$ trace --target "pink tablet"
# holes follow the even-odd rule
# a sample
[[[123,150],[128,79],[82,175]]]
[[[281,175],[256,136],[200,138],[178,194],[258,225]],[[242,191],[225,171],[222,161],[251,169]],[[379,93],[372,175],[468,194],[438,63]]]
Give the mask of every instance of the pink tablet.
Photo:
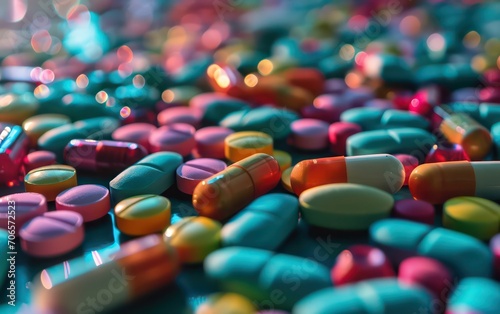
[[[29,154],[24,157],[23,164],[25,173],[27,173],[32,170],[41,167],[55,164],[56,162],[56,156],[53,152],[40,150],[41,151],[36,151]]]
[[[328,130],[329,138],[330,145],[332,150],[335,154],[343,156],[346,155],[346,144],[347,138],[353,135],[362,131],[362,128],[358,124],[347,122],[335,122],[330,125]]]
[[[178,167],[176,172],[177,184],[178,189],[184,193],[191,195],[198,183],[211,176],[225,169],[228,166],[222,161],[217,159],[205,158],[199,158],[187,162],[183,164]]]
[[[434,223],[435,209],[433,205],[425,201],[419,200],[409,199],[400,200],[395,202],[393,212],[394,217],[428,224],[433,225]]]
[[[233,130],[223,127],[213,126],[199,129],[195,134],[196,147],[193,155],[200,157],[220,159],[225,159],[225,154],[224,150],[225,148],[225,143],[224,141],[226,137],[234,132]]]
[[[21,247],[23,251],[32,256],[39,257],[53,257],[65,254],[76,248],[82,243],[84,238],[83,217],[78,213],[70,211],[56,211],[52,212],[47,212],[40,216],[34,218],[23,225],[19,233]]]
[[[500,233],[492,237],[490,241],[490,248],[492,252],[493,258],[494,278],[498,280],[500,280]]]
[[[164,110],[159,113],[157,117],[159,125],[167,125],[175,123],[184,123],[189,124],[197,128],[202,120],[203,115],[201,110],[196,108],[186,107],[175,107],[169,108]]]
[[[174,123],[174,124],[163,126],[152,132],[149,138],[149,141],[151,152],[167,151],[176,152],[187,157],[195,146],[195,140],[194,138],[195,128],[189,124],[181,123]]]
[[[315,119],[300,119],[295,121],[291,125],[291,129],[292,133],[290,139],[293,146],[300,149],[305,150],[319,150],[323,149],[327,147],[329,142],[328,139],[328,134],[329,124],[323,121]]]
[[[64,210],[73,211],[81,214],[85,222],[96,220],[106,215],[110,209],[110,199],[108,190],[105,186],[90,184],[77,186],[66,190],[58,195],[55,200],[57,210]]]
[[[0,228],[8,230],[9,226],[15,225],[16,235],[17,236],[23,224],[37,216],[44,214],[47,210],[47,204],[46,199],[42,194],[36,193],[27,192],[23,193],[18,193],[0,197]]]
[[[112,139],[116,141],[130,142],[140,144],[149,151],[149,137],[152,132],[157,129],[154,125],[147,123],[132,123],[130,124],[124,125],[116,129],[112,134]]]

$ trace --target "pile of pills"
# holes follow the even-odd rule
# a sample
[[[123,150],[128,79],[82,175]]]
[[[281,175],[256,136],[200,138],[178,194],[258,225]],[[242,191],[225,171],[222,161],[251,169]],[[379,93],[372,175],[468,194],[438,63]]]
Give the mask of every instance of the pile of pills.
[[[72,5],[51,4],[57,15],[45,29],[28,28],[30,42],[26,51],[0,55],[0,284],[10,283],[8,254],[19,248],[22,275],[15,286],[26,285],[28,313],[50,314],[117,312],[177,286],[189,297],[188,310],[164,303],[162,313],[231,314],[325,314],[500,313],[500,4],[494,1],[359,1],[355,3],[318,1],[142,1],[75,1]],[[310,248],[300,237],[315,238],[321,245]],[[25,270],[38,263],[44,267],[40,273]],[[337,243],[335,251],[325,245],[324,237]],[[97,240],[91,240],[92,230],[104,230]],[[186,277],[204,278],[186,285]],[[88,300],[97,295],[98,306]]]

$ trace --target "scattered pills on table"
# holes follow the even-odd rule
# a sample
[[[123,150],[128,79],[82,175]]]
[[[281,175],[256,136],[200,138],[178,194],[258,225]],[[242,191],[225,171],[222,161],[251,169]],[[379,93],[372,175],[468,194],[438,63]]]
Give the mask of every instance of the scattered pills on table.
[[[329,127],[328,123],[320,120],[312,119],[300,119],[293,122],[290,127],[291,128],[290,143],[293,146],[299,149],[306,150],[310,150],[314,151],[321,150],[327,147],[329,142],[328,133]]]
[[[24,178],[24,184],[26,192],[33,192],[43,194],[48,202],[54,201],[59,193],[67,189],[77,185],[77,176],[76,171],[73,167],[64,165],[50,165],[34,169],[27,173]]]
[[[27,173],[34,169],[39,168],[45,166],[52,165],[56,163],[56,156],[53,152],[40,150],[28,154],[24,157],[23,161],[23,165],[25,173]]]
[[[66,210],[76,212],[83,216],[84,222],[96,220],[106,215],[111,208],[109,192],[107,188],[101,185],[89,184],[79,185],[59,193],[55,200],[56,210]]]
[[[255,154],[260,153],[271,155],[273,154],[273,139],[268,135],[261,132],[246,131],[242,132],[238,132],[228,135],[225,139],[225,157],[232,162],[236,162]]]
[[[176,176],[177,188],[182,192],[187,194],[192,195],[197,185],[202,181],[222,171],[227,167],[226,163],[220,160],[207,158],[200,158],[191,160],[179,166],[176,171]]]
[[[434,224],[435,213],[435,209],[433,205],[425,201],[410,199],[403,199],[395,202],[393,210],[393,216],[397,218],[404,219],[427,224],[432,225]]]
[[[202,158],[208,158],[225,159],[225,141],[226,137],[235,132],[230,129],[216,126],[207,127],[197,130],[194,136],[196,143],[195,151],[192,153]]]
[[[151,152],[168,151],[175,152],[185,157],[189,155],[196,144],[194,138],[195,128],[189,124],[181,123],[174,123],[174,124],[162,126],[151,133],[149,139],[149,143]]]
[[[46,199],[42,194],[26,192],[24,193],[16,193],[0,197],[0,228],[11,231],[15,229],[15,234],[17,235],[22,226],[28,221],[35,217],[43,214],[48,211]]]

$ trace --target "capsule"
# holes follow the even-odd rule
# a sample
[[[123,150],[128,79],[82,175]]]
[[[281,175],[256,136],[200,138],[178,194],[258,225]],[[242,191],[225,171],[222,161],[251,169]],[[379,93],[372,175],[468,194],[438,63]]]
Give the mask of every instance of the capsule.
[[[0,184],[11,185],[17,181],[24,158],[28,152],[29,146],[29,140],[28,138],[20,126],[0,123]]]
[[[412,195],[415,199],[422,200],[435,204],[441,204],[451,198],[461,196],[476,196],[492,200],[496,200],[500,199],[500,161],[482,162],[454,161],[452,162],[441,162],[437,163],[423,164],[414,169],[409,178],[409,188]]]
[[[179,260],[174,250],[163,242],[161,236],[156,234],[137,239],[124,244],[116,254],[100,254],[94,251],[91,257],[87,256],[80,257],[46,269],[35,277],[32,298],[32,302],[37,309],[44,313],[61,314],[79,312],[77,313],[93,312],[96,308],[92,305],[98,304],[102,311],[106,311],[131,301],[158,289],[174,280],[180,268]]]
[[[193,205],[200,215],[219,220],[223,220],[235,214],[256,198],[266,193],[276,186],[281,177],[279,164],[274,158],[266,154],[258,153],[241,160],[233,164],[224,170],[199,183],[196,187],[193,194]]]
[[[385,191],[391,193],[396,193],[403,185],[405,177],[404,168],[402,164],[396,157],[386,154],[376,154],[351,157],[346,157],[342,156],[304,160],[295,165],[290,176],[292,189],[298,196],[305,190],[318,186],[334,183],[353,183],[371,186]]]
[[[81,139],[74,139],[67,144],[64,150],[64,159],[66,163],[80,170],[86,170],[95,172],[100,171],[112,171],[117,172],[122,171],[146,156],[147,152],[145,148],[138,144],[129,142],[113,141],[106,140],[100,141]]]

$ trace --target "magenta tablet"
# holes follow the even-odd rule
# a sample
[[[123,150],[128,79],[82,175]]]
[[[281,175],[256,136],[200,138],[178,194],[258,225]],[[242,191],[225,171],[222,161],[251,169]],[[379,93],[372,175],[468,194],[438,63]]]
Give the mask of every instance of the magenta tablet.
[[[159,113],[157,117],[159,125],[167,125],[175,123],[184,123],[189,124],[197,128],[202,120],[203,115],[201,110],[196,108],[186,107],[175,107],[169,108],[164,110]]]
[[[217,159],[205,158],[199,158],[187,162],[179,166],[176,171],[177,186],[180,191],[187,194],[193,194],[193,192],[198,183],[211,176],[225,169],[228,166],[222,161]]]
[[[362,131],[362,128],[357,124],[349,122],[335,122],[330,125],[328,130],[329,138],[330,145],[332,150],[335,154],[343,156],[346,155],[346,144],[347,138],[353,135]]]
[[[403,199],[395,202],[393,210],[393,215],[398,218],[405,219],[428,224],[433,225],[434,223],[435,209],[433,205],[425,201],[420,200],[408,199]]]
[[[152,132],[149,138],[149,141],[151,152],[168,151],[178,153],[184,157],[189,155],[195,146],[195,140],[194,138],[195,128],[189,124],[181,123],[177,123],[169,125],[163,126]]]
[[[396,154],[395,157],[403,164],[405,172],[405,178],[404,185],[408,185],[408,180],[410,176],[412,171],[419,165],[418,159],[415,157],[411,155],[405,154]]]
[[[225,158],[225,152],[224,154],[225,144],[224,139],[235,131],[224,127],[213,126],[199,129],[195,134],[196,147],[194,154],[196,156],[208,158],[223,159]]]
[[[140,144],[149,151],[149,137],[152,132],[157,129],[154,125],[147,123],[132,123],[120,127],[115,130],[112,134],[112,139],[116,141],[130,142]]]
[[[25,173],[27,173],[32,170],[41,167],[55,164],[56,162],[56,156],[53,152],[40,150],[41,151],[36,151],[29,154],[24,157],[23,164]]]
[[[291,138],[290,136],[291,144],[295,147],[304,150],[320,150],[326,148],[328,145],[328,134],[329,124],[323,121],[315,119],[301,119],[294,121],[291,125]]]
[[[18,193],[0,197],[0,228],[8,230],[9,226],[15,225],[16,234],[17,236],[23,224],[37,216],[44,214],[47,210],[47,204],[46,199],[42,194],[29,192]]]
[[[66,190],[58,195],[55,200],[57,210],[64,210],[73,211],[81,214],[85,222],[96,220],[106,215],[110,209],[110,198],[108,189],[104,186],[91,184],[77,186]]]
[[[53,257],[65,254],[76,248],[82,243],[84,238],[83,217],[78,213],[70,211],[55,211],[53,212],[47,212],[40,216],[34,218],[23,225],[19,233],[21,248],[28,254],[37,257]]]

